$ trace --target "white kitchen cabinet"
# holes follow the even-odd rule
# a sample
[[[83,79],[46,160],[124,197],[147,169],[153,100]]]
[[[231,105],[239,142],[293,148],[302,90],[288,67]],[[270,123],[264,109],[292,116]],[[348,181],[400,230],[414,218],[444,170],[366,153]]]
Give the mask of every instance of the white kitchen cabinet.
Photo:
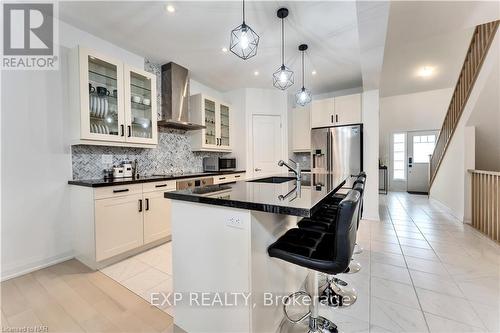
[[[354,94],[350,95],[335,97],[334,101],[335,103],[336,125],[345,125],[361,123],[362,119],[361,109],[362,105],[361,94]]]
[[[207,128],[190,132],[192,151],[208,151],[231,152],[231,108],[227,103],[220,102],[213,98],[200,94],[190,96],[190,118],[192,122],[202,124]]]
[[[234,174],[227,174],[216,176],[214,176],[213,180],[213,184],[222,184],[234,182],[243,180],[247,177],[245,173],[236,173]]]
[[[146,193],[143,196],[145,205],[144,216],[144,243],[147,244],[171,235],[171,218],[170,214],[171,206],[171,199],[164,199],[164,190],[157,190],[157,191]]]
[[[124,64],[124,78],[125,114],[125,118],[127,129],[126,141],[129,142],[156,145],[158,140],[157,135],[157,114],[156,91],[156,77],[155,75],[140,69],[133,68]]]
[[[311,104],[311,128],[334,126],[335,124],[335,107],[334,98],[326,98],[328,99],[313,100]]]
[[[71,119],[72,144],[85,144],[152,148],[157,145],[156,106],[156,76],[139,69],[134,69],[121,61],[84,47],[80,46],[74,49],[70,61],[70,99],[72,115]]]
[[[75,237],[74,242],[75,257],[91,268],[96,269],[109,265],[126,257],[167,241],[171,234],[170,217],[171,200],[163,198],[164,192],[176,190],[176,179],[139,184],[129,184],[94,188],[78,186],[71,186],[71,220],[74,224]]]
[[[127,195],[97,200],[95,202],[95,253],[96,261],[101,261],[107,259],[124,252],[139,247],[144,243],[143,238],[143,205],[142,194]]]
[[[292,141],[292,150],[295,152],[309,152],[311,148],[311,111],[310,113],[311,108],[309,105],[305,107],[300,107],[292,108]]]

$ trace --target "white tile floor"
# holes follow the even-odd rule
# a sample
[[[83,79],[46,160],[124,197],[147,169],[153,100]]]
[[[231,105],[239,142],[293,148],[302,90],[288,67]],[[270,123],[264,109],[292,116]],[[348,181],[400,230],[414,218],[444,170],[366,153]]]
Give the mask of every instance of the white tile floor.
[[[365,250],[355,258],[363,265],[359,273],[340,276],[358,289],[358,301],[349,308],[337,309],[321,307],[320,314],[335,322],[341,332],[500,332],[500,247],[487,239],[472,228],[459,222],[437,204],[429,201],[426,196],[412,195],[404,193],[390,193],[380,198],[380,222],[362,221],[358,235],[358,242]],[[149,294],[154,291],[169,292],[172,287],[171,251],[170,242],[102,270],[106,274],[149,301]],[[172,314],[172,309],[164,308],[167,313]]]

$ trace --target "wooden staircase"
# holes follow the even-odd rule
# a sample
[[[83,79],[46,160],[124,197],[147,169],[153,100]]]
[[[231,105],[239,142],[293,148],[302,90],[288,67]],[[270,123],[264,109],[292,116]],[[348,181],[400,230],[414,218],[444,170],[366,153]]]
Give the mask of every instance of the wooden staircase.
[[[490,22],[476,26],[474,33],[472,38],[453,94],[436,144],[435,149],[430,162],[430,183],[431,187],[453,135],[464,109],[477,77],[499,25],[500,20]]]

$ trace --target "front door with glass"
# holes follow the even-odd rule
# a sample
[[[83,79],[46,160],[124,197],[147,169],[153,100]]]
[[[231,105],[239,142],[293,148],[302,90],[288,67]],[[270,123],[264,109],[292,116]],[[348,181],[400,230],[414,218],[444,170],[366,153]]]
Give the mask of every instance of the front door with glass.
[[[427,131],[422,131],[408,132],[407,137],[407,167],[407,191],[411,193],[428,193],[429,189],[429,166],[430,156],[433,153],[438,134],[438,130],[431,130]]]

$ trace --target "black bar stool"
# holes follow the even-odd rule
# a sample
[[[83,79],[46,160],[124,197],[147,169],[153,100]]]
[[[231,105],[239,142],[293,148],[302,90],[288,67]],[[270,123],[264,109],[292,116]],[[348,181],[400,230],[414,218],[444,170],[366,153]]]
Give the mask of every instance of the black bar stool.
[[[356,226],[361,194],[357,191],[351,190],[343,200],[339,203],[336,220],[335,227],[332,233],[321,232],[295,228],[288,231],[267,249],[270,256],[304,267],[309,269],[306,284],[307,293],[311,300],[308,313],[298,320],[292,320],[288,315],[284,306],[285,317],[293,324],[305,324],[304,320],[309,318],[307,328],[309,332],[337,332],[337,326],[327,319],[318,315],[318,296],[319,292],[318,279],[319,272],[331,275],[342,273],[347,269],[353,252],[356,236]],[[281,332],[287,331],[286,323],[282,323]]]

